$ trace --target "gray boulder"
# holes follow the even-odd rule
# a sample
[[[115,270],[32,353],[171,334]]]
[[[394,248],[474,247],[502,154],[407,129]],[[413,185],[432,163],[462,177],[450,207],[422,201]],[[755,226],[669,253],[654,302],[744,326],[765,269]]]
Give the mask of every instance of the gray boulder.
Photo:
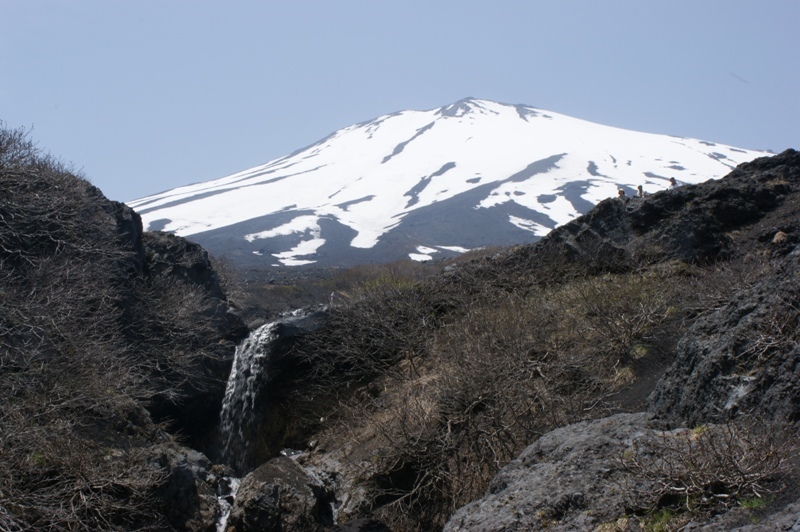
[[[781,422],[794,422],[800,419],[800,353],[798,327],[800,316],[797,303],[800,298],[800,287],[796,281],[800,273],[800,251],[794,250],[774,266],[770,274],[762,276],[761,281],[718,310],[697,320],[678,344],[676,361],[660,380],[650,398],[650,410],[671,424],[692,426],[729,419],[744,413]]]
[[[450,532],[464,531],[560,530],[592,530],[604,523],[611,523],[624,514],[627,498],[625,484],[627,474],[619,460],[634,440],[655,435],[656,429],[651,425],[649,413],[620,414],[607,418],[575,424],[560,428],[544,435],[498,473],[484,498],[464,506],[455,513],[443,529]]]
[[[782,507],[778,506],[777,509],[770,507],[760,510],[750,510],[738,508],[717,516],[706,523],[690,523],[682,529],[687,532],[774,532],[778,531],[795,532],[800,530],[800,500]]]
[[[216,495],[216,484],[219,478],[212,470],[212,464],[202,453],[173,443],[166,443],[154,446],[148,450],[152,462],[157,465],[166,474],[166,479],[156,492],[156,500],[161,504],[163,513],[172,527],[178,530],[197,531],[214,531],[220,510]]]
[[[333,494],[327,490],[321,481],[310,476],[292,459],[282,456],[270,460],[245,477],[240,486],[228,522],[228,529],[242,532],[251,531],[276,531],[299,530],[307,531],[322,530],[333,525]]]

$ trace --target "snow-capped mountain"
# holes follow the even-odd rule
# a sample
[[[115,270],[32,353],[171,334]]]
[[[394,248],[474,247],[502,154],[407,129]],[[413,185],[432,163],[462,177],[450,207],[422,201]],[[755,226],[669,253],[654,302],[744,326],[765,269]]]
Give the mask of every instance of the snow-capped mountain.
[[[128,203],[143,217],[145,229],[170,231],[198,242],[216,254],[225,255],[244,266],[350,265],[368,262],[384,262],[408,257],[417,260],[449,256],[477,247],[533,242],[554,228],[584,213],[601,200],[616,195],[619,187],[631,196],[639,184],[649,193],[668,187],[670,176],[682,183],[695,183],[723,176],[738,164],[769,154],[692,139],[636,132],[597,124],[524,105],[510,105],[470,98],[429,111],[402,111],[341,129],[313,145],[273,161],[220,179],[184,186]]]

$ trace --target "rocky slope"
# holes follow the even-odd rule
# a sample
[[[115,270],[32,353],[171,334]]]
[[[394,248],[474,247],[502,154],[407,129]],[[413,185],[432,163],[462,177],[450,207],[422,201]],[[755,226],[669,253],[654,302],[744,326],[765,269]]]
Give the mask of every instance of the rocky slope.
[[[710,307],[698,313],[678,344],[675,362],[661,378],[649,400],[648,412],[565,427],[544,436],[498,474],[484,498],[457,511],[445,530],[581,530],[585,529],[628,530],[649,518],[631,514],[631,485],[645,481],[625,466],[624,455],[646,440],[694,427],[734,420],[768,420],[784,441],[786,474],[769,510],[749,511],[742,508],[715,517],[704,523],[695,516],[675,515],[669,520],[675,528],[695,519],[686,529],[733,530],[788,530],[800,523],[796,501],[782,508],[800,494],[789,487],[797,481],[797,470],[790,464],[797,452],[795,425],[798,419],[797,350],[798,291],[797,284],[800,171],[800,154],[792,151],[741,166],[723,180],[655,195],[636,205],[601,204],[593,213],[552,234],[578,256],[590,246],[605,246],[631,256],[644,246],[657,246],[657,256],[696,262],[729,260],[740,268],[728,270],[718,281],[742,285],[730,298],[712,301]],[[750,451],[765,458],[770,436],[759,432]],[[732,461],[724,465],[732,470],[737,464]]]
[[[107,200],[99,190],[35,148],[22,131],[0,131],[0,396],[0,530],[169,529],[209,529],[218,511],[213,485],[219,475],[205,456],[176,442],[179,432],[185,443],[208,449],[234,347],[246,330],[230,309],[205,250],[171,234],[143,233],[139,216],[125,205]]]
[[[347,330],[347,339],[322,330],[330,349],[325,357],[349,356],[345,366],[355,395],[335,395],[357,411],[357,419],[334,407],[326,411],[345,420],[346,428],[321,419],[292,440],[304,450],[294,457],[320,495],[305,507],[333,500],[337,522],[380,526],[363,518],[377,518],[396,530],[423,529],[435,523],[450,474],[462,494],[482,483],[483,458],[474,442],[459,448],[459,438],[486,438],[495,453],[516,439],[487,439],[510,428],[502,423],[539,423],[533,432],[511,431],[505,435],[532,441],[488,482],[485,496],[457,510],[446,523],[445,530],[635,530],[642,526],[767,530],[796,523],[797,437],[796,337],[797,308],[796,279],[800,183],[800,153],[788,152],[740,166],[724,179],[657,193],[640,200],[605,200],[583,217],[557,229],[537,244],[502,251],[484,259],[453,266],[415,296],[415,307],[399,313],[398,287],[380,293],[394,301],[383,307],[368,297],[370,307],[382,320],[359,311],[360,323],[345,320],[334,307],[329,319]],[[520,358],[505,358],[504,353],[517,348],[500,335],[530,336],[529,324],[508,333],[508,323],[485,326],[498,310],[487,311],[475,302],[487,298],[494,310],[510,304],[515,311],[532,312],[500,294],[523,294],[546,299],[545,309],[533,308],[538,336],[523,341]],[[480,330],[458,332],[457,361],[463,371],[441,369],[447,328],[462,327],[461,307],[466,304],[483,321],[463,321]],[[357,369],[359,328],[373,323],[371,346],[400,370]],[[537,395],[540,382],[553,394],[561,385],[580,408],[573,411],[556,396],[549,399],[512,395],[518,385]],[[568,320],[589,342],[571,353],[568,342],[579,341],[559,324],[549,325],[542,312]],[[405,343],[399,358],[391,358],[392,335],[406,342],[420,334],[436,337],[436,345]],[[469,346],[489,333],[493,347],[474,362]],[[566,365],[552,364],[553,352],[537,353],[551,345],[571,355]],[[399,330],[420,317],[433,328],[416,328],[406,337]],[[523,408],[551,409],[549,420],[529,416]],[[466,465],[437,461],[430,452],[451,455]],[[282,362],[302,374],[302,361],[289,356]],[[454,414],[447,409],[461,391],[467,395]],[[246,516],[253,494],[240,502],[237,515]],[[468,388],[455,387],[448,379],[473,379]],[[308,526],[322,530],[331,525],[320,517]],[[600,395],[579,396],[577,389],[596,388]],[[686,458],[705,464],[696,475]],[[590,364],[591,377],[572,364]],[[604,416],[618,409],[640,412]],[[453,296],[467,292],[470,303]],[[551,372],[559,372],[559,381],[548,380]],[[514,418],[505,418],[514,400]],[[481,425],[484,415],[497,423]],[[499,320],[519,320],[510,313]],[[302,381],[312,387],[313,374]],[[522,383],[515,379],[531,370]],[[579,359],[581,349],[592,357]],[[751,471],[738,479],[737,470]]]

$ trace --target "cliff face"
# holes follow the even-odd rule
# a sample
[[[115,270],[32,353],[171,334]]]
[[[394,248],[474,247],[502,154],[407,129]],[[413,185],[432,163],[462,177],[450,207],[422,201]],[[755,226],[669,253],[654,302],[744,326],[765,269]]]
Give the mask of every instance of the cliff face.
[[[231,313],[206,253],[193,244],[165,235],[143,234],[139,216],[125,205],[107,200],[98,189],[37,150],[21,132],[1,130],[0,135],[0,420],[0,528],[7,530],[166,526],[167,520],[181,528],[189,521],[201,522],[196,505],[191,512],[178,515],[151,499],[175,481],[174,468],[187,467],[187,452],[163,443],[172,431],[182,431],[194,444],[203,444],[201,434],[214,426],[233,349],[245,329]],[[170,452],[184,457],[170,460]]]

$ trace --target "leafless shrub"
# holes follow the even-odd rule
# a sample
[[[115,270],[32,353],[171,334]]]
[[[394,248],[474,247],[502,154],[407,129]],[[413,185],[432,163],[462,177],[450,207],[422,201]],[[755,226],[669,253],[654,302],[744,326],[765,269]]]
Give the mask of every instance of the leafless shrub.
[[[340,301],[352,301],[369,297],[370,293],[388,287],[398,287],[407,286],[428,279],[437,269],[429,264],[408,260],[401,260],[386,264],[367,264],[358,266],[336,273],[326,284],[340,297]]]
[[[664,282],[663,276],[656,274],[609,275],[589,277],[581,281],[576,281],[573,285],[581,300],[573,305],[579,309],[585,309],[589,329],[597,335],[597,339],[610,351],[617,353],[623,358],[631,355],[631,349],[636,342],[644,343],[652,339],[650,334],[652,330],[666,321],[671,313],[678,312],[673,306],[677,299],[671,283]]]
[[[797,348],[800,341],[800,311],[796,297],[788,294],[774,294],[772,304],[766,315],[749,330],[741,333],[740,346],[736,358],[741,362],[749,362],[753,364],[762,364],[768,360],[772,354],[789,351]]]
[[[332,383],[350,386],[365,382],[388,371],[401,360],[413,360],[424,352],[427,337],[436,324],[437,317],[434,309],[427,305],[421,285],[403,277],[385,276],[370,279],[356,286],[351,296],[332,308],[325,329],[310,339],[310,343],[298,349],[298,356],[307,361],[312,373],[312,382],[322,383],[322,387],[335,389]]]
[[[670,271],[587,276],[541,285],[532,282],[520,293],[492,284],[471,268],[458,268],[450,274],[418,282],[401,277],[373,277],[366,280],[352,298],[333,308],[326,330],[294,353],[304,356],[312,377],[303,384],[314,383],[314,406],[327,405],[327,411],[315,410],[312,418],[338,419],[339,429],[365,439],[375,438],[382,443],[371,467],[377,514],[398,528],[439,528],[455,509],[483,493],[496,472],[544,432],[575,421],[605,415],[611,405],[609,397],[634,377],[626,364],[640,355],[635,346],[675,340],[680,324],[680,290],[663,281],[673,275]],[[325,404],[319,397],[334,397]]]
[[[60,173],[76,174],[71,168],[52,156],[40,150],[30,136],[31,131],[23,128],[9,129],[4,121],[0,121],[0,169],[5,170],[23,169],[37,171],[44,171]]]
[[[715,263],[702,268],[695,268],[688,277],[688,289],[691,293],[692,309],[699,314],[703,314],[715,311],[730,301],[733,296],[751,288],[773,270],[773,265],[768,256],[763,254],[753,254],[727,261]]]
[[[100,446],[93,441],[79,435],[80,429],[67,419],[57,420],[44,418],[19,419],[20,412],[4,418],[4,429],[0,434],[0,450],[4,457],[0,464],[0,528],[7,530],[47,529],[56,530],[104,530],[126,528],[158,529],[163,525],[151,499],[152,489],[164,480],[163,472],[137,452]]]
[[[136,278],[136,250],[124,245],[111,211],[115,207],[83,179],[69,172],[60,162],[38,152],[22,130],[10,131],[0,128],[0,372],[0,530],[82,530],[164,528],[160,514],[150,497],[163,479],[162,471],[145,460],[138,450],[148,445],[157,430],[143,404],[160,395],[176,400],[185,386],[201,385],[207,377],[193,350],[200,343],[214,346],[207,317],[216,310],[200,287],[163,278]]]
[[[400,527],[405,521],[440,527],[455,508],[481,495],[496,472],[543,432],[564,424],[608,413],[608,397],[624,384],[621,354],[628,355],[632,344],[648,342],[648,336],[671,321],[670,304],[674,294],[637,274],[593,278],[530,290],[525,296],[485,290],[462,300],[453,293],[447,313],[411,334],[415,341],[397,339],[397,345],[417,346],[381,369],[383,392],[356,395],[349,414],[343,413],[344,422],[352,424],[355,415],[376,430],[384,443],[379,454],[375,479],[381,516]],[[326,339],[333,360],[342,353],[342,340]],[[363,320],[362,307],[354,305],[350,319]],[[412,297],[414,313],[426,307]],[[383,320],[392,314],[382,311],[377,312]],[[419,335],[428,336],[428,342],[419,342]]]
[[[229,302],[234,305],[238,305],[246,296],[246,291],[241,274],[234,265],[228,258],[219,256],[209,255],[210,262],[219,279],[219,283],[220,287],[227,297]]]
[[[797,446],[789,428],[757,423],[740,422],[723,425],[709,425],[692,430],[684,429],[663,433],[656,439],[639,440],[621,457],[620,462],[632,476],[629,486],[631,506],[636,510],[648,511],[669,507],[698,516],[705,516],[728,509],[740,501],[751,498],[761,498],[780,489],[782,481],[791,468],[790,460],[797,455]]]

